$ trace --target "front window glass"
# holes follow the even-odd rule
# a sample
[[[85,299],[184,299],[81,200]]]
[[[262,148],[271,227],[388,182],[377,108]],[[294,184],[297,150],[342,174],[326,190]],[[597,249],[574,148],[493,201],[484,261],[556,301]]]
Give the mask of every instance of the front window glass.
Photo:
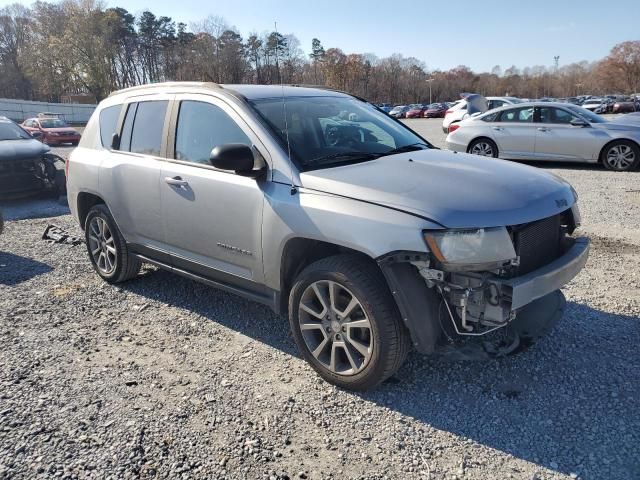
[[[211,151],[217,146],[233,143],[239,143],[251,146],[251,141],[230,116],[217,106],[207,103],[195,101],[183,101],[180,107],[176,135],[175,158],[179,160],[194,162],[208,165]]]
[[[341,164],[354,163],[375,159],[383,155],[424,148],[433,148],[428,143],[411,131],[365,102],[349,97],[321,96],[317,97],[288,97],[284,106],[282,98],[274,98],[254,100],[252,106],[271,128],[286,151],[287,131],[283,115],[286,108],[288,133],[293,160],[301,170],[313,170]]]
[[[572,111],[585,120],[591,123],[606,123],[606,120],[602,117],[586,109],[582,108],[578,106],[572,106],[567,107]]]
[[[42,118],[44,119],[40,119],[40,124],[42,128],[63,128],[68,126],[67,123],[57,118]]]
[[[12,122],[8,120],[4,120],[0,119],[0,141],[9,140],[29,139],[32,138],[28,133],[17,125]]]

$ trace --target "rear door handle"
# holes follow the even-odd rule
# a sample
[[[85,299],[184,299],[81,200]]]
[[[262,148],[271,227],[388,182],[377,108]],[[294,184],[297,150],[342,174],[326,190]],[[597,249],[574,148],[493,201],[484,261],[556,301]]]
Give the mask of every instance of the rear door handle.
[[[543,132],[547,132],[551,129],[544,127],[540,127],[536,129],[539,131]]]
[[[184,180],[179,176],[175,176],[177,177],[165,177],[165,179],[164,179],[166,183],[173,186],[184,187],[188,186],[188,181]]]

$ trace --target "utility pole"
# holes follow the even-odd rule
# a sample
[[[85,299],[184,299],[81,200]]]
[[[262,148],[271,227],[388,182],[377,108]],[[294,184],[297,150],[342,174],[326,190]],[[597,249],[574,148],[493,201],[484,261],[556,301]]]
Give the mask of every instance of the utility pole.
[[[559,59],[560,57],[556,55],[555,57],[554,55],[554,60],[555,72],[557,73],[559,66]]]
[[[425,81],[428,83],[429,87],[429,104],[433,103],[432,102],[432,90],[431,83],[435,80],[432,78],[428,79]]]

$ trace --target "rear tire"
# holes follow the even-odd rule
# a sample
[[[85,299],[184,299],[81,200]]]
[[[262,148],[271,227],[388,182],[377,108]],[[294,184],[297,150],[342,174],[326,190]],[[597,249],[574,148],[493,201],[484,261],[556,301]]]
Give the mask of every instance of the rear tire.
[[[85,239],[90,260],[97,273],[108,283],[119,283],[136,277],[141,267],[141,261],[129,252],[127,245],[108,208],[103,204],[98,204],[91,208],[86,218],[85,225]]]
[[[384,278],[378,267],[369,260],[356,255],[337,255],[320,260],[308,266],[298,276],[289,296],[289,321],[295,341],[304,358],[324,380],[340,387],[352,390],[366,390],[374,387],[393,375],[402,365],[411,347],[410,335],[402,323],[397,307]]]
[[[612,171],[631,171],[637,168],[640,161],[640,148],[633,142],[626,140],[617,140],[605,146],[600,155],[600,160],[605,168]]]
[[[476,155],[491,157],[494,158],[498,158],[499,153],[497,145],[491,140],[487,138],[479,138],[474,140],[470,143],[467,152]]]

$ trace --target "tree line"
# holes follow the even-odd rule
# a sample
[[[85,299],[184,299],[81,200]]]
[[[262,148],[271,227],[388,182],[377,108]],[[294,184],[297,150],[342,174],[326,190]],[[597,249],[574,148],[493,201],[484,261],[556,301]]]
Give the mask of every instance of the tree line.
[[[495,66],[490,72],[475,73],[463,65],[445,71],[428,69],[423,61],[397,54],[381,59],[369,53],[346,53],[338,47],[324,48],[320,39],[313,39],[310,55],[306,55],[295,35],[276,32],[250,33],[244,37],[221,17],[211,16],[189,25],[145,11],[136,16],[122,7],[106,8],[97,0],[65,0],[55,3],[38,1],[29,8],[17,3],[0,9],[0,97],[57,102],[68,94],[86,94],[99,101],[114,90],[145,83],[173,80],[209,81],[218,83],[293,84],[322,85],[346,91],[374,102],[406,103],[429,102],[430,94],[434,102],[455,99],[462,92],[475,92],[487,95],[510,95],[528,98],[573,96],[581,94],[640,93],[640,41],[628,41],[614,46],[608,56],[596,62],[582,62],[552,67],[541,65],[523,68]]]

